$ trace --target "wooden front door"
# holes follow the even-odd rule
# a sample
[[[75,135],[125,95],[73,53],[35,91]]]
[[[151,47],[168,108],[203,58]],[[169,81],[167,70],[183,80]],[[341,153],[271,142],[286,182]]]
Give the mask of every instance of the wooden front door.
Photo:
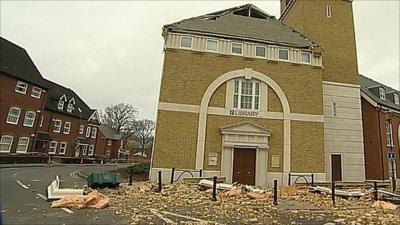
[[[235,148],[234,150],[233,171],[233,182],[237,182],[242,184],[255,185],[255,175],[256,149],[248,148]]]
[[[331,157],[331,167],[332,181],[342,181],[342,168],[341,155],[339,154],[332,154]]]

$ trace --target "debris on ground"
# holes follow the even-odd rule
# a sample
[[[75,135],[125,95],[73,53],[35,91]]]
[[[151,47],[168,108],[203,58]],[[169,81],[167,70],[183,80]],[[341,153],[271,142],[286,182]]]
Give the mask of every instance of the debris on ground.
[[[109,198],[106,196],[96,191],[92,191],[87,195],[76,195],[66,196],[64,197],[59,200],[53,202],[51,206],[53,208],[72,208],[77,209],[88,208],[101,209],[106,208],[109,204]]]
[[[256,188],[252,186],[237,184],[220,187],[217,192],[217,201],[211,201],[212,189],[208,183],[190,184],[177,183],[165,185],[161,192],[155,192],[157,184],[152,182],[140,182],[133,186],[115,190],[103,190],[110,198],[111,209],[117,214],[128,218],[132,224],[155,224],[160,220],[168,224],[335,224],[353,224],[357,225],[376,224],[397,224],[400,219],[400,210],[389,210],[387,204],[381,202],[385,207],[376,208],[371,197],[366,189],[353,189],[341,190],[351,193],[364,193],[364,197],[355,197],[337,198],[335,207],[332,203],[330,194],[326,191],[314,191],[305,186],[294,186],[280,187],[278,191],[278,205],[274,207],[272,189],[268,188]],[[199,186],[204,187],[199,190]]]
[[[211,188],[213,187],[213,181],[205,179],[203,179],[199,181],[198,185],[201,186]],[[233,185],[231,184],[221,183],[217,183],[217,189],[220,190],[226,190],[228,191],[232,189]]]
[[[375,207],[377,209],[381,209],[396,210],[397,208],[397,206],[392,203],[387,202],[383,201],[379,201],[379,200],[375,202],[374,201],[373,207]]]

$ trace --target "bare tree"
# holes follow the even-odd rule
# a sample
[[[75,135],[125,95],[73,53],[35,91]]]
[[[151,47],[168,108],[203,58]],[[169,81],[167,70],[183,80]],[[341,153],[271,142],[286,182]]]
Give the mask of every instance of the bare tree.
[[[133,106],[129,104],[123,103],[119,103],[119,104],[106,107],[102,113],[101,111],[101,117],[103,121],[104,124],[116,130],[118,134],[128,135],[129,137],[131,133],[132,133],[131,128],[135,122],[136,117],[138,112],[136,108]]]
[[[153,140],[153,132],[155,128],[155,124],[154,121],[146,119],[142,119],[144,120],[138,120],[134,122],[131,130],[132,132],[132,138],[136,140],[139,144],[142,154],[143,156],[145,150]]]

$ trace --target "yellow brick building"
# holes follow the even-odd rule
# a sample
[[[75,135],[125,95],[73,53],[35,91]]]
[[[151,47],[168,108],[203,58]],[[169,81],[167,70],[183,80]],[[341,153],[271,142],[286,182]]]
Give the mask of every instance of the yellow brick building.
[[[165,56],[158,108],[155,143],[152,160],[151,177],[154,181],[158,171],[162,171],[163,179],[169,180],[171,168],[190,170],[194,174],[201,170],[205,176],[224,176],[229,181],[263,186],[271,184],[274,178],[285,184],[289,174],[314,174],[317,181],[336,180],[355,181],[364,180],[364,164],[353,163],[355,158],[363,157],[360,103],[351,2],[342,0],[330,1],[282,0],[282,16],[279,20],[251,4],[236,7],[185,20],[164,26],[163,33],[165,40]],[[336,43],[342,35],[351,39]],[[338,32],[334,35],[327,35],[327,29]],[[345,24],[345,30],[333,30],[342,29],[339,23]],[[316,18],[305,19],[308,14]],[[343,9],[344,17],[338,13]],[[323,22],[326,26],[322,27],[318,24]],[[318,14],[312,10],[324,12]],[[329,22],[324,20],[339,20]]]

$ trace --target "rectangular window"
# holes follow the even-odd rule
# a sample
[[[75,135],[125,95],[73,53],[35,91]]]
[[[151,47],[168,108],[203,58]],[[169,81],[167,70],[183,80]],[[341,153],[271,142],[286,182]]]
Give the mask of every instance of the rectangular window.
[[[331,5],[327,5],[326,10],[327,18],[331,18],[332,16],[332,9]]]
[[[51,141],[49,147],[49,154],[55,154],[56,152],[57,146],[57,142],[55,141]]]
[[[61,142],[60,144],[60,148],[59,153],[60,155],[64,155],[66,152],[67,147],[67,143],[65,142]]]
[[[112,140],[107,140],[107,145],[112,145]]]
[[[266,47],[262,46],[256,46],[256,57],[265,58],[266,58]]]
[[[86,155],[87,154],[87,150],[88,146],[86,143],[85,145],[81,145],[82,153],[82,155]]]
[[[394,102],[397,106],[398,105],[400,104],[400,99],[398,94],[394,94]]]
[[[18,124],[19,119],[21,111],[21,109],[16,107],[11,107],[9,111],[9,114],[8,114],[6,123],[13,124]]]
[[[42,91],[42,89],[38,87],[34,86],[33,86],[31,94],[32,97],[40,99]]]
[[[251,81],[237,80],[236,79],[234,88],[233,105],[234,108],[246,109],[259,110],[260,92],[260,84],[259,82]]]
[[[231,53],[237,55],[242,55],[242,49],[243,45],[240,43],[232,43],[231,48]]]
[[[27,111],[25,115],[24,122],[23,121],[23,126],[29,127],[33,127],[35,119],[36,113],[32,111]]]
[[[86,137],[90,137],[91,131],[91,127],[88,126],[86,130]]]
[[[1,138],[0,143],[0,152],[10,152],[13,141],[13,136],[5,135],[4,134]]]
[[[181,38],[180,47],[183,48],[190,48],[190,49],[192,48],[192,44],[193,38],[188,36],[182,36]]]
[[[279,49],[279,59],[285,61],[289,61],[289,50],[287,49]]]
[[[74,108],[74,105],[72,103],[68,103],[67,108],[67,112],[72,112]]]
[[[17,153],[26,153],[28,149],[29,143],[29,138],[27,137],[23,137],[19,138],[18,144],[16,150]]]
[[[207,40],[207,51],[217,52],[218,50],[218,40]]]
[[[62,125],[62,121],[60,120],[54,120],[54,123],[53,132],[58,133],[60,133]]]
[[[306,52],[302,52],[301,55],[301,62],[305,64],[311,64],[311,54]]]
[[[84,134],[84,125],[80,125],[79,130],[79,134]]]
[[[58,103],[58,104],[57,108],[61,110],[65,109],[64,108],[64,103],[65,103],[61,98]]]
[[[15,92],[22,93],[22,94],[26,94],[27,88],[28,88],[28,84],[24,82],[18,81],[15,88]]]
[[[89,156],[93,156],[94,152],[94,145],[90,145],[89,148],[88,154]]]
[[[71,127],[71,123],[69,122],[65,122],[64,125],[63,133],[65,134],[69,134],[70,132]]]
[[[96,138],[97,132],[97,128],[93,127],[91,133],[91,138]]]
[[[380,87],[379,90],[379,95],[380,99],[385,100],[386,98],[386,93],[385,89]]]
[[[387,123],[385,124],[386,126],[386,136],[387,146],[392,147],[394,147],[393,136],[392,124],[391,123]]]

